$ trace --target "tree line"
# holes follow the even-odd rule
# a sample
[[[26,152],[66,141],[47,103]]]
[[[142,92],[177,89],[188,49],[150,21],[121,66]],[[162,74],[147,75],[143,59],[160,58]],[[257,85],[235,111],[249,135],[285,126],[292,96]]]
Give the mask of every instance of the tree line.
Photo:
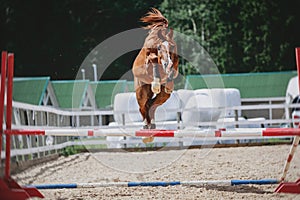
[[[199,42],[211,56],[221,73],[259,72],[293,70],[295,69],[295,63],[294,48],[300,44],[298,22],[300,18],[297,10],[300,6],[300,2],[296,0],[284,1],[269,0],[265,1],[257,0],[246,1],[240,0],[162,0],[153,2],[138,0],[117,0],[113,1],[105,0],[49,0],[45,1],[37,0],[1,0],[0,5],[0,22],[1,32],[0,44],[1,50],[7,50],[15,53],[16,59],[16,68],[15,72],[17,76],[49,76],[53,79],[74,79],[85,56],[97,45],[109,37],[120,32],[141,26],[139,19],[152,7],[158,8],[169,20],[169,25],[177,31],[190,36]],[[124,55],[113,62],[102,79],[117,79],[130,69],[137,52],[137,50]],[[197,73],[187,62],[182,61],[180,67],[181,73],[186,74]]]

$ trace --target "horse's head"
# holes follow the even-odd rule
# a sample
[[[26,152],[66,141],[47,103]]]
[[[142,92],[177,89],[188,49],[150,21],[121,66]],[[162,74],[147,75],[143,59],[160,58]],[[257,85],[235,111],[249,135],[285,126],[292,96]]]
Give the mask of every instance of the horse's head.
[[[167,41],[163,41],[162,43],[158,45],[157,50],[158,48],[158,61],[161,65],[162,64],[164,71],[168,74],[169,74],[173,65],[173,63],[171,59],[170,52],[170,43]]]
[[[161,40],[160,45],[159,43],[157,47],[158,53],[158,61],[163,67],[165,72],[168,74],[170,73],[173,66],[173,63],[171,54],[177,53],[175,52],[174,52],[176,48],[175,46],[175,42],[173,40],[173,31],[171,30],[170,29],[169,33],[164,36],[162,33],[165,31],[159,31],[158,33],[158,37],[162,39]]]

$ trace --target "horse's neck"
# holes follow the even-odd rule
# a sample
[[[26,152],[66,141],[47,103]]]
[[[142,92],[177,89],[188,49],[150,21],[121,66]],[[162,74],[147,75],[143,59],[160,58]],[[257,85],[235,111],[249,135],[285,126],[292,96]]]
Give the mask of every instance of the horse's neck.
[[[149,48],[157,48],[157,46],[165,40],[167,39],[162,39],[159,37],[158,36],[158,30],[156,29],[152,30],[151,30],[146,38],[144,43],[144,47]]]
[[[159,32],[161,29],[157,28],[155,28],[151,30],[150,31],[147,38],[146,37],[146,41],[147,39],[149,40],[153,39],[157,40],[157,41],[156,45],[157,44],[160,42],[162,42],[166,41],[171,44],[174,45],[175,45],[175,41],[171,38],[167,37],[167,35],[165,31],[166,30],[161,30],[163,31],[159,34]],[[161,35],[159,36],[157,35]]]
[[[149,48],[157,48],[157,45],[161,42],[160,38],[151,36],[149,35],[146,39],[144,45],[144,47]]]

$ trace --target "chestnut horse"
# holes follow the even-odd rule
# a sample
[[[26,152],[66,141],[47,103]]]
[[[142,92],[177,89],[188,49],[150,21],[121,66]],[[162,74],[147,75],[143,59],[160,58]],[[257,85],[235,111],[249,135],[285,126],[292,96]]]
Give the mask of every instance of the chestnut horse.
[[[141,18],[141,21],[149,24],[144,28],[150,30],[145,40],[144,44],[142,48],[134,61],[132,70],[134,75],[136,97],[139,105],[139,109],[144,122],[144,129],[156,129],[154,117],[156,108],[166,102],[170,96],[174,88],[174,80],[178,74],[178,65],[179,61],[177,53],[177,46],[173,39],[173,30],[168,31],[168,20],[161,14],[159,10],[152,8],[145,16]]]

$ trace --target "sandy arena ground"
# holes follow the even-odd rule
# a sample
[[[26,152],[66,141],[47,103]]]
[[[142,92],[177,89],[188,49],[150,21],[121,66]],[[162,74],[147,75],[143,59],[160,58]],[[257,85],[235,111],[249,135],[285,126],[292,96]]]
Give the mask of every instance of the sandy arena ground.
[[[204,180],[252,179],[280,178],[285,159],[287,158],[290,146],[286,145],[279,145],[277,146],[243,147],[231,148],[205,149],[181,150],[146,152],[136,152],[132,153],[126,152],[110,153],[106,152],[96,153],[87,153],[75,155],[67,157],[61,157],[57,160],[35,167],[14,176],[18,182],[24,185],[30,184],[63,183],[72,183],[134,181],[181,181]],[[194,186],[190,187],[178,185],[179,186],[157,187],[118,187],[71,189],[41,190],[47,199],[52,200],[62,200],[117,199],[230,199],[300,199],[300,195],[273,193],[277,185],[260,185],[226,186],[210,186],[198,187]],[[300,177],[300,153],[298,148],[295,155],[286,180],[293,181]]]

